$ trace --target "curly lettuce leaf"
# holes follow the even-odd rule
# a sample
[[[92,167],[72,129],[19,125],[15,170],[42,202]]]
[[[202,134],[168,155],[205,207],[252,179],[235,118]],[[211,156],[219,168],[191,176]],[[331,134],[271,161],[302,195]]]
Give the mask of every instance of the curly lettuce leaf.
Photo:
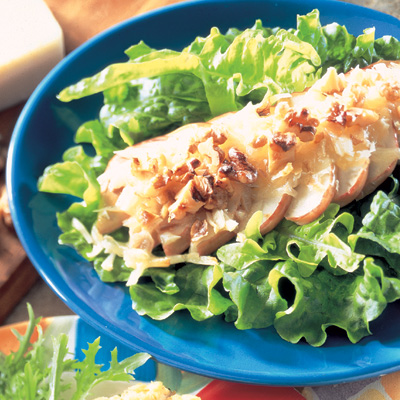
[[[400,207],[391,197],[391,195],[379,190],[374,197],[370,207],[370,212],[366,214],[362,222],[363,226],[356,234],[351,236],[350,240],[352,241],[353,247],[356,245],[357,239],[362,238],[375,242],[390,253],[400,254]]]
[[[294,286],[296,290],[295,300],[292,306],[286,310],[277,313],[274,325],[280,336],[289,341],[295,343],[304,337],[308,343],[314,346],[321,346],[326,340],[327,336],[326,329],[331,326],[343,329],[351,342],[355,343],[364,337],[371,334],[368,324],[382,314],[388,302],[400,298],[400,279],[386,277],[382,268],[376,264],[372,258],[366,258],[363,265],[363,274],[349,274],[345,276],[336,276],[323,269],[318,271],[306,279],[301,276],[296,264],[290,261],[281,264],[271,271],[270,282],[275,291],[279,292],[279,283],[281,279],[288,279]]]
[[[59,100],[68,101],[97,93],[144,78],[151,78],[173,74],[191,74],[202,82],[210,110],[212,116],[239,109],[238,98],[249,95],[252,91],[257,90],[263,95],[268,92],[273,93],[284,91],[300,91],[314,82],[319,76],[317,69],[320,64],[320,57],[314,48],[308,43],[301,40],[291,32],[281,29],[273,35],[266,33],[260,22],[252,28],[239,33],[236,37],[227,39],[217,28],[212,28],[207,38],[199,38],[181,52],[166,49],[150,51],[141,45],[139,53],[136,48],[128,49],[127,53],[132,58],[127,62],[110,65],[96,75],[84,79],[60,92]]]
[[[193,319],[199,321],[207,319],[213,316],[223,314],[233,303],[221,294],[215,287],[222,278],[222,272],[219,266],[206,266],[188,264],[176,270],[169,270],[167,278],[160,269],[153,268],[146,271],[147,276],[153,279],[149,282],[140,281],[136,284],[130,287],[130,293],[132,300],[134,309],[141,315],[148,315],[152,318],[158,320],[167,318],[176,311],[186,309],[189,311]],[[160,273],[164,275],[160,278]]]
[[[109,159],[113,156],[115,151],[125,147],[131,144],[130,142],[126,141],[124,137],[120,135],[118,131],[114,130],[111,125],[107,130],[105,127],[106,125],[102,124],[97,120],[92,120],[86,122],[79,127],[74,138],[76,143],[87,143],[92,145],[98,160],[98,171],[101,173],[104,169]]]
[[[347,241],[347,235],[351,233],[353,229],[354,220],[352,215],[348,213],[339,213],[339,206],[331,204],[323,215],[314,221],[308,224],[300,226],[290,221],[285,220],[272,232],[265,236],[263,248],[268,252],[282,254],[286,252],[288,258],[296,262],[302,275],[306,277],[311,275],[320,264],[331,268],[334,273],[339,274],[346,272],[353,272],[358,268],[364,256],[353,252]]]
[[[217,253],[219,259],[223,262],[236,268],[240,265],[246,267],[252,263],[261,260],[292,260],[296,262],[302,275],[306,277],[310,276],[319,265],[325,265],[333,270],[338,274],[346,272],[352,272],[358,268],[364,256],[360,254],[355,253],[347,242],[347,237],[353,230],[354,219],[350,213],[342,213],[338,214],[339,206],[332,204],[321,217],[308,224],[300,226],[288,220],[283,220],[275,229],[264,236],[260,245],[250,238],[246,241],[226,245],[219,249]],[[249,225],[254,224],[251,219],[245,231],[249,231]]]
[[[91,157],[86,154],[81,146],[76,146],[67,150],[63,156],[63,162],[57,163],[46,168],[43,174],[38,181],[38,190],[45,192],[71,195],[84,200],[88,204],[98,203],[100,197],[99,192],[100,191],[96,172],[99,166],[99,159],[96,157]],[[100,169],[104,168],[103,164]]]
[[[233,314],[236,328],[240,329],[263,328],[273,325],[276,313],[287,308],[287,302],[274,291],[268,281],[270,271],[275,267],[275,262],[267,261],[255,261],[248,265],[244,266],[240,269],[236,269],[227,265],[221,264],[224,270],[223,279],[223,284],[229,295],[235,305],[235,314],[231,306],[228,315],[227,320],[233,320]]]
[[[400,279],[388,276],[386,267],[376,264],[372,258],[364,259],[363,269],[341,275],[333,275],[329,269],[315,269],[312,275],[306,278],[301,274],[298,262],[290,260],[283,262],[273,263],[263,248],[250,238],[242,243],[225,245],[219,250],[218,255],[224,265],[224,287],[229,293],[236,306],[236,314],[229,308],[229,319],[234,321],[239,329],[266,327],[273,323],[279,334],[286,340],[297,342],[304,337],[310,345],[321,346],[327,338],[326,329],[330,326],[342,327],[352,342],[357,342],[363,337],[370,334],[369,322],[377,318],[383,311],[388,303],[399,299]],[[292,297],[296,298],[291,306],[286,307],[286,301]],[[285,278],[292,286],[280,285]],[[229,263],[231,267],[227,268],[225,262]],[[286,289],[281,295],[282,287]],[[365,257],[360,255],[359,261]],[[263,315],[264,309],[268,311]]]
[[[381,38],[378,38],[375,42],[375,48],[376,54],[378,59],[391,60],[400,60],[400,41],[392,36],[386,35]]]
[[[101,202],[100,186],[97,180],[98,171],[105,168],[99,165],[100,156],[92,157],[86,154],[82,146],[76,146],[67,150],[63,156],[63,162],[57,163],[46,168],[43,174],[38,181],[38,189],[43,192],[67,194],[81,200],[73,202],[67,210],[57,214],[57,221],[62,233],[59,238],[60,244],[72,245],[81,255],[85,256],[92,251],[93,246],[87,236],[82,233],[82,229],[78,229],[77,225],[82,226],[89,233],[97,217],[96,210],[100,208]]]
[[[158,50],[152,49],[142,41],[126,50],[129,61],[112,65],[99,73],[65,89],[58,95],[61,100],[68,101],[103,91],[105,104],[100,113],[100,119],[104,127],[117,127],[128,144],[164,133],[178,126],[193,122],[201,122],[227,111],[235,111],[243,107],[248,101],[259,102],[266,94],[270,95],[282,92],[300,91],[311,85],[332,65],[340,72],[345,72],[356,65],[365,66],[380,59],[398,59],[400,55],[400,45],[397,39],[387,36],[375,40],[374,28],[368,29],[358,37],[351,35],[345,27],[334,23],[322,27],[318,9],[307,14],[297,16],[297,29],[266,28],[259,19],[253,27],[242,31],[232,27],[224,35],[216,28],[212,28],[208,37],[198,37],[180,53],[168,49]]]
[[[300,227],[289,221],[284,221],[273,231],[261,238],[257,226],[260,222],[257,213],[251,218],[244,232],[249,236],[239,237],[241,241],[223,246],[217,252],[223,271],[223,285],[235,305],[225,312],[227,321],[234,321],[238,329],[261,328],[273,325],[284,339],[295,343],[303,338],[314,347],[325,343],[327,336],[326,329],[330,326],[338,327],[345,331],[350,341],[355,342],[370,334],[369,323],[380,316],[388,303],[400,298],[400,280],[398,274],[399,249],[389,247],[393,236],[398,235],[397,185],[389,195],[379,191],[368,202],[369,208],[360,224],[355,228],[353,216],[345,211],[340,211],[337,205],[332,204],[318,220]],[[370,239],[374,246],[367,245],[354,249],[356,240]],[[374,225],[381,222],[379,228]]]
[[[313,11],[305,15],[298,16],[296,35],[302,40],[311,44],[317,51],[321,59],[322,74],[330,67],[334,67],[339,72],[346,72],[357,66],[364,67],[372,63],[382,59],[387,60],[395,60],[400,59],[400,41],[391,36],[386,36],[376,39],[375,34],[375,29],[372,27],[365,29],[363,33],[357,37],[349,33],[346,27],[336,23],[332,23],[322,26],[320,22],[318,9]]]
[[[112,126],[120,130],[120,134],[129,145],[180,126],[194,122],[201,122],[209,119],[211,115],[202,81],[193,75],[176,73],[152,78],[140,79],[113,87],[104,91],[104,105],[100,112],[101,123],[105,126]]]
[[[397,179],[392,178],[394,185],[391,191],[388,193],[380,189],[372,198],[369,209],[363,216],[362,225],[358,231],[349,236],[349,243],[355,251],[380,257],[386,260],[392,269],[400,274],[400,244],[399,246],[400,235],[399,231],[400,227],[400,209],[398,189],[399,189],[399,183]]]

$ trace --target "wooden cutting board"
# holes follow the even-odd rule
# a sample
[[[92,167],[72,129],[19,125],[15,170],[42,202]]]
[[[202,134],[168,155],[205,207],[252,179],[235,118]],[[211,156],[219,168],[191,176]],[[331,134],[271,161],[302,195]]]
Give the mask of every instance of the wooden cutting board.
[[[66,52],[68,53],[98,33],[126,19],[162,6],[173,4],[182,0],[84,0],[45,0],[63,30]],[[0,325],[40,277],[30,262],[12,227],[6,225],[0,216]],[[23,103],[4,111],[0,112],[0,151],[6,150],[16,122],[23,107]],[[0,163],[0,194],[4,188],[5,172]]]

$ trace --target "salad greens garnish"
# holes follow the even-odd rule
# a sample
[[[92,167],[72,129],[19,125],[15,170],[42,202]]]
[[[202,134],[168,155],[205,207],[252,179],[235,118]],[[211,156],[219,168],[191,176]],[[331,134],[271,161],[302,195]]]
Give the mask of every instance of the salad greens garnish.
[[[102,382],[109,381],[132,382],[134,370],[141,366],[151,357],[147,353],[138,353],[120,362],[117,359],[117,347],[111,353],[110,369],[102,370],[103,366],[95,362],[96,355],[100,348],[100,337],[88,345],[88,349],[83,351],[85,356],[83,360],[79,361],[71,357],[68,347],[68,336],[64,333],[51,337],[50,358],[46,352],[49,347],[45,345],[45,337],[40,324],[41,318],[36,318],[31,306],[28,304],[29,321],[26,332],[22,335],[14,330],[14,335],[18,338],[19,344],[18,350],[7,355],[0,353],[0,399],[31,400],[58,400],[62,399],[81,400],[87,399],[94,387]],[[32,340],[35,329],[38,336],[36,340]]]
[[[368,28],[357,37],[349,33],[345,27],[335,23],[321,26],[318,9],[298,17],[296,29],[267,28],[258,19],[252,28],[241,30],[232,27],[224,34],[214,27],[207,37],[199,37],[181,51],[153,49],[141,42],[126,50],[128,61],[111,65],[98,73],[64,89],[59,95],[60,101],[69,101],[102,92],[105,99],[97,120],[85,122],[78,130],[75,139],[77,146],[66,151],[61,162],[46,168],[38,183],[39,189],[46,192],[70,194],[82,200],[74,203],[57,217],[61,230],[60,243],[73,246],[83,257],[92,262],[101,279],[108,282],[127,281],[131,271],[125,266],[121,257],[115,256],[112,268],[101,268],[108,256],[104,251],[96,252],[90,234],[100,203],[100,188],[96,179],[104,170],[113,152],[154,136],[161,135],[187,123],[205,121],[221,113],[240,110],[249,102],[259,102],[267,96],[288,92],[301,91],[315,83],[330,66],[343,73],[358,65],[363,67],[381,59],[393,60],[400,59],[400,42],[394,37],[375,38],[374,28]],[[389,303],[400,298],[399,243],[400,211],[396,183],[392,189],[378,191],[368,198],[342,209],[332,204],[322,217],[301,227],[289,221],[282,221],[275,230],[262,237],[259,232],[259,219],[254,215],[243,234],[217,251],[218,265],[205,266],[189,263],[168,268],[153,268],[145,270],[140,280],[129,288],[134,308],[139,314],[162,320],[178,310],[186,309],[195,320],[202,320],[220,315],[240,329],[274,327],[285,340],[296,342],[303,338],[313,346],[323,345],[327,337],[326,328],[336,326],[345,331],[353,343],[370,334],[370,322],[378,317]],[[127,242],[126,233],[121,229],[112,234],[115,244]],[[96,155],[90,157],[82,148],[85,143],[92,144]]]

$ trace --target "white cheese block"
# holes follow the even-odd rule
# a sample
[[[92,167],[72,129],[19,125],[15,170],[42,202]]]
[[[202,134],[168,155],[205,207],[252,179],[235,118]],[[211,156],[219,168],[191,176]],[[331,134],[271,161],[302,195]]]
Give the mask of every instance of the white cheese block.
[[[62,29],[43,0],[0,0],[0,110],[19,103],[27,99],[46,74],[64,57],[64,45]]]

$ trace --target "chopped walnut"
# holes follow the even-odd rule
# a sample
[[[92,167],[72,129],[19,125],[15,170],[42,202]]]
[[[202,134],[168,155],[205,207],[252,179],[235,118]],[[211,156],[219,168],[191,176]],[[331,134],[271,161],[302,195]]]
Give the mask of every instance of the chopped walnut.
[[[257,112],[260,117],[261,117],[269,115],[271,110],[271,106],[270,105],[266,105],[268,106],[261,107],[257,109]]]
[[[223,131],[222,127],[218,126],[216,126],[211,129],[210,134],[213,139],[213,142],[218,145],[220,145],[226,142],[227,138],[227,136],[226,132]]]
[[[261,117],[269,115],[271,111],[271,105],[270,101],[266,98],[265,98],[256,110],[257,114]]]
[[[386,82],[381,86],[380,91],[381,96],[386,98],[388,101],[393,102],[398,101],[400,98],[400,88],[397,86],[393,86],[389,83],[391,82]]]
[[[234,148],[230,148],[228,152],[229,160],[225,160],[221,166],[218,171],[220,175],[225,176],[238,181],[245,184],[250,184],[255,182],[257,178],[258,174],[257,169],[247,161],[247,158],[244,153],[241,152]]]
[[[226,209],[233,190],[232,186],[229,183],[229,179],[223,180],[217,180],[212,183],[213,190],[210,197],[204,207],[204,208],[208,210],[217,209]]]
[[[211,195],[213,191],[213,180],[209,178],[211,177],[199,176],[195,176],[193,179],[194,185],[192,194],[194,199],[199,199],[196,201],[201,201],[206,202],[209,198]]]
[[[151,181],[152,184],[155,189],[160,189],[166,186],[170,180],[172,174],[157,174]]]
[[[327,121],[337,124],[338,124],[344,127],[349,121],[351,117],[352,116],[349,116],[343,105],[338,103],[334,103],[330,114],[327,118]]]
[[[298,132],[297,133],[301,141],[305,142],[312,141],[316,132],[316,128],[319,124],[318,119],[310,117],[310,113],[308,109],[304,108],[299,112],[299,111],[292,110],[284,117],[290,128],[295,127]]]
[[[291,135],[287,135],[280,133],[275,133],[272,138],[272,142],[276,145],[278,146],[285,152],[289,151],[296,143],[296,142],[295,138]]]
[[[159,159],[155,158],[152,158],[148,157],[147,160],[140,160],[139,158],[135,157],[132,158],[131,168],[133,173],[135,171],[149,173],[147,172],[156,173],[159,171],[160,166],[161,166],[166,163],[165,162],[164,157],[160,156]]]
[[[189,172],[194,173],[196,168],[198,168],[201,164],[200,160],[196,158],[191,158],[190,160],[180,165],[179,165],[174,169],[173,174],[176,175],[180,176],[185,174]]]

